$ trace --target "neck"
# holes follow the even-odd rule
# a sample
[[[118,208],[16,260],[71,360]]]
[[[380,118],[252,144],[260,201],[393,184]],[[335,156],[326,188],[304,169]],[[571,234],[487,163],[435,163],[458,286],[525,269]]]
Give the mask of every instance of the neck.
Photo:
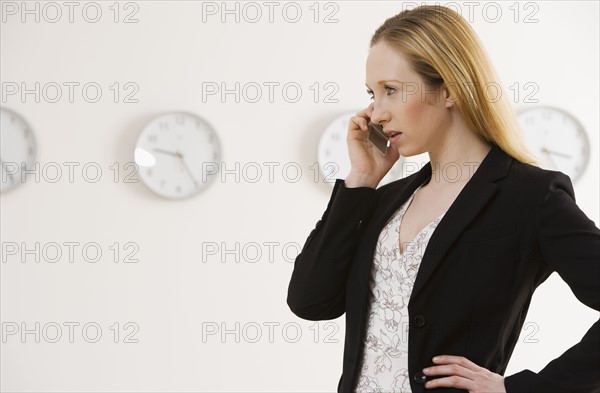
[[[429,150],[429,154],[432,171],[431,180],[427,183],[432,183],[441,186],[464,184],[469,181],[472,176],[491,149],[492,145],[481,137],[470,132],[462,132],[462,137],[448,138],[452,142],[447,142],[440,147],[435,149]]]

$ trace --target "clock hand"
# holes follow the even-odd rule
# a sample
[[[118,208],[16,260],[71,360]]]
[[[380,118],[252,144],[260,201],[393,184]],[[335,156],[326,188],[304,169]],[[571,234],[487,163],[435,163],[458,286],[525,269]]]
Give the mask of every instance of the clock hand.
[[[542,151],[548,158],[552,165],[555,169],[558,169],[558,167],[552,158],[549,153],[549,150],[544,146],[542,149]]]
[[[180,160],[188,174],[195,186],[197,187],[198,185],[197,181],[195,180],[187,163],[184,159],[182,154],[178,152],[177,151],[178,156],[180,159]]]
[[[187,164],[183,158],[183,156],[179,151],[173,152],[157,148],[155,148],[152,150],[162,153],[174,156],[180,160],[183,164],[184,168],[187,172],[195,186],[197,186],[198,185],[191,172]]]
[[[166,154],[175,156],[179,156],[177,152],[176,153],[157,148],[155,148],[152,150]]]
[[[550,154],[558,155],[567,158],[571,158],[572,156],[559,152],[553,151],[551,151],[547,149],[546,148],[546,152]]]

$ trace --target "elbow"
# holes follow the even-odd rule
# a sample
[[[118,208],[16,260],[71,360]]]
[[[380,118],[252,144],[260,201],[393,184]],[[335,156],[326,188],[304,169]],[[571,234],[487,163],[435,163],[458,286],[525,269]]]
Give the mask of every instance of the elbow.
[[[309,310],[293,303],[288,302],[288,306],[291,312],[298,317],[305,320],[312,320],[310,321],[319,320],[314,318],[314,315],[311,314]]]
[[[302,319],[313,321],[330,320],[335,319],[344,314],[345,310],[343,297],[334,299],[334,301],[323,304],[310,304],[304,303],[295,299],[288,293],[287,304],[292,313]]]
[[[288,294],[286,302],[291,312],[295,315],[302,319],[310,320],[314,320],[309,308],[305,306],[300,302],[292,296],[291,292],[288,292]]]

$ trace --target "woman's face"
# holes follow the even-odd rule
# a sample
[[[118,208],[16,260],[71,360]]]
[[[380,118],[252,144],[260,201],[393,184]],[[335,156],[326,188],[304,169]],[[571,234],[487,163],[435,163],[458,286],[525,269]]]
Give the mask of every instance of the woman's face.
[[[445,94],[445,88],[434,91],[423,83],[420,77],[412,70],[403,54],[381,41],[370,48],[366,66],[366,82],[368,91],[373,100],[373,111],[370,119],[375,123],[381,124],[385,131],[397,131],[403,133],[396,141],[391,142],[393,147],[397,149],[401,156],[412,156],[429,151],[445,143],[445,129],[451,121],[449,108],[451,104]]]

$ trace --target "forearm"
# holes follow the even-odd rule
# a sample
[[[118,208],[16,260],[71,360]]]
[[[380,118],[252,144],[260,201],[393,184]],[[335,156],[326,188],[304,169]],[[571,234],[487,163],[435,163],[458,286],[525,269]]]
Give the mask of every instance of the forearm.
[[[336,181],[336,185],[328,206],[325,212],[309,235],[302,250],[295,260],[294,267],[288,290],[288,297],[287,302],[293,312],[301,318],[312,320],[333,319],[344,313],[344,296],[346,276],[362,231],[359,224],[368,217],[376,206],[376,198],[375,189],[364,187],[346,188],[342,179]]]

